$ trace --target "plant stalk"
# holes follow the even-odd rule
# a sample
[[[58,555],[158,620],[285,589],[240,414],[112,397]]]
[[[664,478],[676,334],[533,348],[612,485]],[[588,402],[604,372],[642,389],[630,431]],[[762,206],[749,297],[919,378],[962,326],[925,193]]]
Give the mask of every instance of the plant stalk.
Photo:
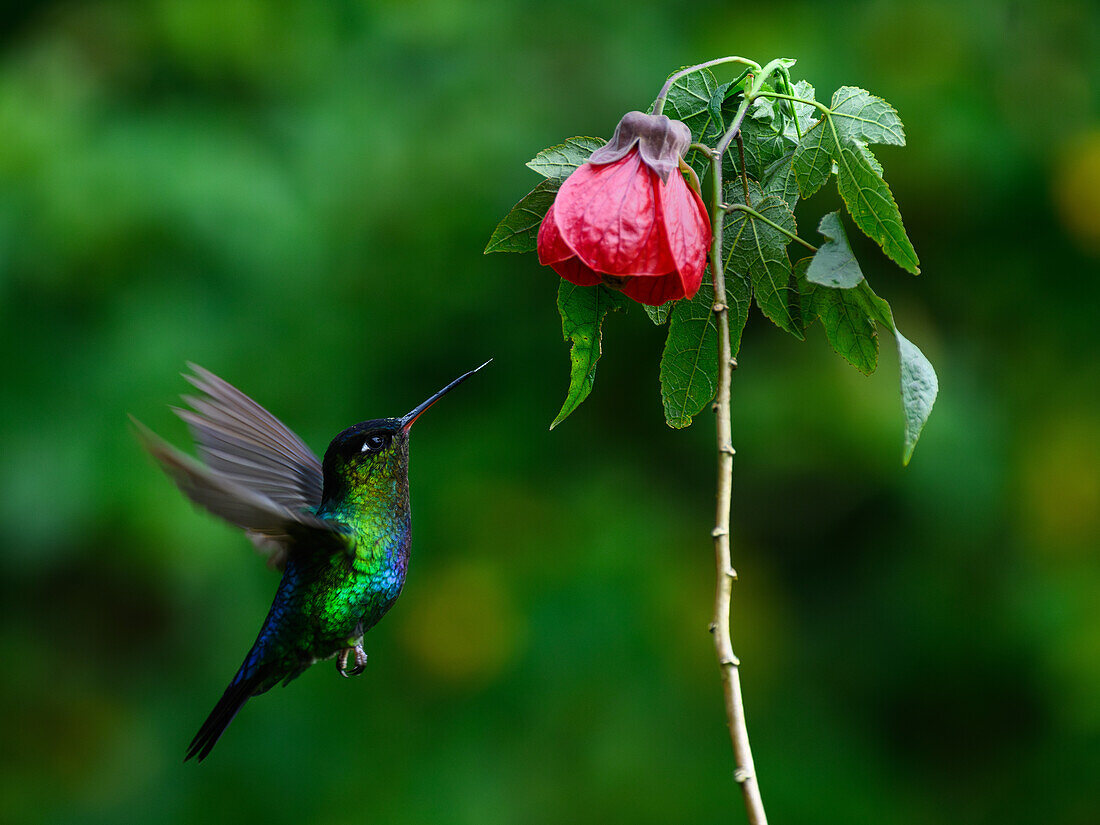
[[[750,101],[746,96],[732,126],[719,145],[723,149],[711,155],[711,185],[710,211],[712,231],[711,267],[714,290],[714,310],[718,332],[719,381],[716,399],[717,463],[716,515],[713,536],[716,567],[716,583],[713,618],[710,628],[721,673],[727,721],[736,765],[733,778],[740,785],[750,825],[766,825],[767,820],[756,775],[748,734],[739,675],[739,661],[733,651],[729,624],[733,582],[737,575],[732,566],[729,540],[733,458],[730,405],[732,371],[736,365],[731,348],[723,253],[724,200],[722,174],[722,157],[731,140],[737,133]]]

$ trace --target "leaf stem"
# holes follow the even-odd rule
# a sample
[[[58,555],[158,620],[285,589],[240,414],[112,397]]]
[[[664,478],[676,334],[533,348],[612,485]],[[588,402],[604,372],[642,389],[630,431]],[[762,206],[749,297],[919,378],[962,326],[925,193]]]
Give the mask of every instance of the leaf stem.
[[[747,204],[751,202],[745,160],[742,135],[738,132],[736,139],[738,149],[740,178],[742,183],[745,202]]]
[[[741,211],[779,231],[800,244],[812,252],[816,253],[818,248],[800,237],[795,233],[769,219],[747,204],[738,204],[723,204],[721,207],[728,211]]]
[[[738,56],[728,56],[704,62],[678,71],[669,76],[654,102],[652,114],[657,115],[662,113],[666,98],[673,84],[682,77],[705,68],[726,63],[739,63],[753,69],[760,70],[760,65],[754,61]]]
[[[715,526],[711,532],[714,544],[716,575],[713,621],[710,628],[721,673],[727,721],[735,760],[734,778],[741,788],[749,825],[766,825],[767,820],[756,776],[747,729],[739,673],[739,661],[733,651],[729,626],[732,583],[736,576],[731,561],[729,538],[733,459],[730,406],[730,389],[733,369],[736,364],[732,356],[723,257],[723,229],[725,216],[722,174],[723,150],[712,154],[711,191],[709,201],[712,230],[711,267],[714,289],[714,309],[718,330],[719,381],[716,399],[717,473]],[[726,148],[739,128],[749,104],[747,95],[730,130],[722,139]]]
[[[742,101],[727,132],[724,134],[715,148],[715,151],[720,159],[728,149],[730,144],[733,140],[740,132],[741,125],[747,113],[749,106],[754,98],[750,93],[746,93],[743,97]]]
[[[822,112],[826,114],[831,114],[833,109],[815,100],[811,100],[802,98],[792,95],[769,91],[762,91],[757,95],[762,97],[792,101],[815,107]]]

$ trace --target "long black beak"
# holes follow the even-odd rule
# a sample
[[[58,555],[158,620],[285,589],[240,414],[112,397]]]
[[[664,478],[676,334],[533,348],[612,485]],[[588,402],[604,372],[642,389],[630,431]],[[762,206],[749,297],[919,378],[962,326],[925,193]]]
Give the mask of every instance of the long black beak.
[[[467,379],[490,363],[494,359],[490,359],[480,366],[463,374],[416,407],[400,419],[402,432],[408,432],[412,425],[420,415],[432,406],[442,397]]]

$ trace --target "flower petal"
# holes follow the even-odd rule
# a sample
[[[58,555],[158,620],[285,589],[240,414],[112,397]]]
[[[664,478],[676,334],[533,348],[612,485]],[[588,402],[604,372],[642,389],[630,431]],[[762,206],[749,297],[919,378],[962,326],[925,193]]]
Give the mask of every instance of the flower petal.
[[[552,203],[544,217],[537,236],[537,251],[540,264],[549,265],[575,255],[561,237],[555,218],[554,204]]]
[[[617,276],[663,274],[673,270],[675,264],[658,225],[657,187],[661,185],[657,176],[644,164],[635,148],[619,161],[604,165],[583,164],[563,184],[554,203],[555,220],[563,240],[590,269]]]
[[[685,297],[684,286],[680,275],[676,271],[667,275],[654,277],[633,277],[621,289],[622,293],[637,302],[653,306],[658,306],[667,302]]]
[[[686,297],[693,297],[699,289],[706,263],[707,252],[711,242],[711,229],[709,217],[699,195],[687,185],[682,175],[677,173],[670,176],[668,184],[658,189],[658,205],[662,219],[663,227],[675,268],[679,272]]]
[[[577,258],[574,256],[567,259],[554,262],[550,264],[556,273],[566,280],[579,286],[594,286],[602,282],[602,275],[593,271]]]

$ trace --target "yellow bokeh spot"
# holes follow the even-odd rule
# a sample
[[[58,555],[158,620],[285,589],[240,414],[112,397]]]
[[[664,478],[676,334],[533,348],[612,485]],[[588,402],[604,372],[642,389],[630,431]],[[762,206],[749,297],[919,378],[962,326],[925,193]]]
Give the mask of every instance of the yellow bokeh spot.
[[[1078,417],[1066,416],[1047,421],[1030,440],[1023,467],[1022,513],[1028,532],[1039,548],[1047,553],[1063,554],[1095,550],[1095,544],[1100,538],[1100,440],[1100,420],[1082,415]]]
[[[1068,144],[1061,158],[1054,180],[1054,198],[1064,226],[1085,250],[1100,255],[1100,130],[1094,130],[1079,137]]]
[[[474,560],[455,563],[441,571],[434,571],[430,580],[424,581],[414,590],[406,590],[405,620],[401,633],[402,641],[410,654],[426,672],[439,679],[473,687],[492,681],[518,653],[525,634],[525,622],[517,610],[508,584],[498,569],[486,562]]]

